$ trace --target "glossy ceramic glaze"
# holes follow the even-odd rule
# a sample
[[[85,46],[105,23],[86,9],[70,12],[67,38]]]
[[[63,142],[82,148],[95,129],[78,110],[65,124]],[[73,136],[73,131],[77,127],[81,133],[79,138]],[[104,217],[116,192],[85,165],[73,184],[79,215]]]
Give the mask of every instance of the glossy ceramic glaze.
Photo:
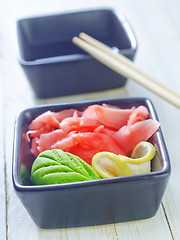
[[[112,47],[115,51],[119,51],[133,61],[137,48],[137,43],[133,32],[129,24],[123,15],[110,9],[100,9],[98,10],[93,10],[61,14],[43,16],[21,19],[17,20],[17,34],[19,54],[19,61],[37,97],[44,98],[81,93],[111,89],[124,86],[126,82],[126,79],[92,58],[79,48],[72,43],[72,38],[79,35],[82,31]]]
[[[99,104],[106,103],[124,108],[128,108],[134,106],[144,105],[149,109],[151,118],[159,120],[152,104],[148,99],[140,98],[127,98],[125,99],[117,99],[77,103],[56,105],[42,106],[25,110],[20,113],[15,124],[14,150],[13,159],[13,173],[12,173],[14,188],[19,198],[33,220],[38,227],[45,229],[73,227],[86,226],[137,220],[149,218],[155,215],[158,209],[167,185],[170,173],[170,163],[165,143],[164,142],[162,133],[160,128],[151,138],[150,141],[157,146],[157,153],[156,157],[152,162],[152,172],[147,174],[121,177],[106,179],[83,182],[54,185],[33,186],[30,181],[30,169],[34,158],[30,153],[30,146],[25,137],[26,132],[29,124],[35,117],[48,110],[55,111],[71,108],[82,110],[88,106],[95,103]]]

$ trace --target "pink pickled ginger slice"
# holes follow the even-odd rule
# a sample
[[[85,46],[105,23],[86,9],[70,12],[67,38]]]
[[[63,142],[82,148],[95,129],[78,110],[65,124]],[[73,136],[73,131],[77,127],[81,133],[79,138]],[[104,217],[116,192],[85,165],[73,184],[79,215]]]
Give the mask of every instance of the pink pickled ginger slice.
[[[29,126],[29,129],[32,130],[36,130],[41,128],[45,126],[43,125],[48,125],[52,127],[53,128],[59,128],[59,122],[55,116],[53,112],[49,111],[46,112],[35,118]]]
[[[130,109],[122,109],[114,107],[111,107],[107,105],[99,106],[101,105],[94,105],[90,106],[84,111],[83,116],[84,117],[96,119],[102,124],[110,128],[118,130],[120,128],[124,125],[126,125],[130,115],[133,112],[134,108]]]
[[[97,120],[83,117],[74,116],[72,117],[66,118],[62,120],[60,124],[60,128],[64,131],[68,132],[75,131],[83,132],[90,131],[88,132],[92,131],[100,125]]]
[[[58,112],[55,112],[54,115],[56,119],[60,122],[64,119],[67,118],[72,117],[75,113],[77,116],[81,116],[82,114],[81,112],[76,110],[77,109],[72,109],[72,108],[70,109],[62,110]]]
[[[148,119],[146,120],[134,123],[133,125],[128,126],[124,126],[116,132],[113,136],[113,137],[116,142],[122,149],[124,151],[128,154],[131,153],[131,152],[138,143],[142,141],[146,141],[156,132],[160,125],[158,121],[150,119]]]
[[[103,151],[114,152],[112,153],[126,155],[125,153],[120,146],[116,143],[112,137],[108,135],[103,133],[99,133],[95,132],[96,133],[87,132],[85,133],[75,133],[71,135],[73,139],[74,145],[75,146],[80,147],[82,152],[82,149],[86,150],[86,153],[87,155],[85,160],[89,162],[91,162],[92,159],[95,153],[97,153]],[[80,155],[77,151],[77,156],[81,157],[82,155],[83,154]],[[71,148],[70,151],[71,153]]]
[[[149,111],[148,110],[145,106],[140,106],[138,107],[130,114],[127,125],[129,126],[132,125],[137,122],[142,121],[147,119],[149,115]]]
[[[67,133],[60,129],[57,129],[52,132],[48,133],[44,133],[40,135],[39,139],[38,148],[39,152],[41,152],[45,150],[52,149],[53,144],[64,138],[67,136]]]

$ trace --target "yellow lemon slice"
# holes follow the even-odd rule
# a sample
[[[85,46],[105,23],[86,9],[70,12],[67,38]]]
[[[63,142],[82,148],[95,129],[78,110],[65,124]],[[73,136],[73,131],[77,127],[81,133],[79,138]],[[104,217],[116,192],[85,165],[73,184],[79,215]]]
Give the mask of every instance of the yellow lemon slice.
[[[126,164],[124,160],[125,159],[119,158],[119,156],[118,155],[108,152],[100,152],[96,154],[95,154],[92,160],[92,165],[98,173],[102,178],[108,178],[122,176],[129,175],[133,175],[133,173]]]
[[[134,174],[142,174],[149,173],[151,170],[151,160],[154,158],[155,154],[155,149],[153,145],[151,143],[147,142],[139,142],[141,143],[137,144],[132,153],[130,158],[120,155],[119,157],[123,158],[128,166]]]
[[[102,178],[108,178],[121,176],[125,176],[137,174],[142,174],[147,173],[151,171],[151,166],[150,162],[153,158],[155,154],[155,149],[153,145],[151,143],[147,142],[140,142],[134,149],[132,153],[131,158],[121,155],[117,155],[109,152],[100,152],[96,154],[95,155],[92,160],[92,165],[98,173]]]
[[[126,163],[137,164],[139,164],[147,162],[151,160],[155,155],[155,149],[153,145],[151,143],[147,142],[139,142],[141,143],[137,144],[133,151],[131,155],[131,158],[126,157],[126,156],[119,155],[117,156],[123,157]]]

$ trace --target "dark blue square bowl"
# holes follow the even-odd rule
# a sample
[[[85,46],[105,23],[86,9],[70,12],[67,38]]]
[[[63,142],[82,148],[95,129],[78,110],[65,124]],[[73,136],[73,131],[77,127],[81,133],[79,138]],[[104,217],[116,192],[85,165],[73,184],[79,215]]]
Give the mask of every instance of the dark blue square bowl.
[[[25,110],[20,113],[15,124],[14,150],[13,155],[13,171],[12,175],[14,188],[20,200],[37,226],[44,229],[48,229],[87,226],[137,220],[149,218],[154,216],[158,209],[166,188],[170,174],[170,163],[166,147],[161,130],[161,128],[151,137],[150,141],[156,145],[157,151],[156,157],[152,161],[152,172],[146,174],[113,178],[98,180],[74,183],[35,186],[30,184],[30,169],[34,159],[30,153],[30,146],[25,137],[28,126],[33,119],[47,110],[56,111],[71,108],[75,108],[81,110],[92,104],[100,104],[105,103],[123,108],[128,108],[135,106],[143,105],[147,107],[150,113],[150,118],[158,120],[156,112],[150,100],[143,98],[127,98],[125,99],[118,99],[95,101],[44,106],[41,106]]]
[[[100,9],[98,10],[93,10],[61,14],[43,16],[21,19],[17,20],[17,33],[19,61],[35,93],[38,98],[44,98],[55,97],[65,95],[76,94],[111,89],[124,86],[127,79],[126,79],[92,58],[72,43],[72,38],[82,32],[84,32],[101,41],[123,54],[133,61],[137,48],[137,44],[135,36],[129,24],[123,15],[110,9]]]

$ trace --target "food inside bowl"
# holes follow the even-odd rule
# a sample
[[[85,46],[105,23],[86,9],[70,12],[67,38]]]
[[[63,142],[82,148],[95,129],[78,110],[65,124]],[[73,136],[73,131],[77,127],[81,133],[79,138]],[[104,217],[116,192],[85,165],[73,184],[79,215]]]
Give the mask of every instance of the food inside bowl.
[[[65,153],[65,152],[59,149],[54,149],[56,150],[47,150],[41,153],[36,159],[33,164],[31,172],[31,178],[33,183],[36,184],[54,184],[74,182],[85,181],[99,179],[101,178],[98,174],[94,169],[94,168],[78,157],[74,155],[69,153]]]
[[[131,155],[131,157],[132,158],[121,155],[117,155],[112,153],[106,152],[100,152],[96,154],[95,155],[92,160],[92,164],[93,166],[102,178],[108,178],[112,177],[125,176],[137,174],[142,174],[149,173],[151,170],[151,163],[150,161],[154,158],[155,154],[155,149],[153,145],[151,143],[141,141],[143,142],[138,143],[134,149]]]
[[[52,161],[52,167],[51,171],[52,179],[55,172],[58,175],[60,171],[56,172],[57,168],[53,156],[56,151],[60,153],[60,156],[65,156],[65,159],[69,158],[69,161],[75,161],[71,159],[77,159],[83,166],[87,164],[97,172],[97,176],[99,175],[104,178],[102,171],[97,171],[98,167],[106,166],[104,168],[107,174],[107,169],[111,169],[106,177],[130,175],[144,173],[150,171],[150,160],[155,156],[152,154],[154,147],[145,142],[156,132],[160,125],[158,121],[149,118],[149,111],[145,106],[133,107],[129,109],[123,109],[105,104],[99,105],[95,104],[88,107],[83,111],[81,111],[74,109],[68,109],[57,112],[48,111],[40,115],[31,122],[26,136],[31,144],[31,153],[37,158],[32,167],[31,175],[33,180],[34,168],[35,170],[34,164],[40,164],[39,161],[44,166],[50,164],[49,159],[42,159],[43,153],[49,151],[49,157]],[[76,173],[70,174],[72,170],[66,169],[71,179],[77,180],[70,175],[79,175]],[[61,162],[59,167],[64,169],[69,166]],[[149,152],[144,150],[151,149],[151,156],[147,159]],[[119,169],[117,169],[117,161],[121,163]],[[118,174],[111,174],[112,172],[117,170]],[[142,160],[134,162],[133,158]],[[35,184],[43,184],[39,182],[34,181]],[[104,158],[99,158],[102,154],[107,154],[102,157]],[[48,181],[44,184],[51,184]],[[140,153],[136,150],[140,148]],[[133,167],[133,165],[138,165],[138,167]],[[141,169],[143,165],[145,171]],[[139,143],[141,147],[137,147]],[[88,180],[93,180],[89,178]]]

